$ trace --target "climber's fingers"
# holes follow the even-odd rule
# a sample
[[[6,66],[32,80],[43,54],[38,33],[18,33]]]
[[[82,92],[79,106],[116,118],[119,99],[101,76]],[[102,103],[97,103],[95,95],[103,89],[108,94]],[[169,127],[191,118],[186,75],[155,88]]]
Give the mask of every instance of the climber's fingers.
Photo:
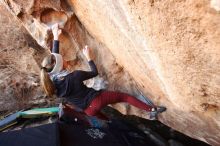
[[[52,25],[52,29],[51,27],[52,31],[58,31],[59,24],[58,23],[54,23],[56,24]]]
[[[62,31],[60,28],[58,31],[58,35],[59,35],[63,32]]]
[[[58,23],[54,23],[56,24],[52,25],[51,30],[52,28],[52,32],[55,37],[59,37],[59,36],[62,32],[63,31],[59,28],[59,24]]]
[[[91,60],[93,55],[92,56],[92,52],[91,48],[90,48],[86,45],[83,49],[83,53],[87,59],[87,60]]]

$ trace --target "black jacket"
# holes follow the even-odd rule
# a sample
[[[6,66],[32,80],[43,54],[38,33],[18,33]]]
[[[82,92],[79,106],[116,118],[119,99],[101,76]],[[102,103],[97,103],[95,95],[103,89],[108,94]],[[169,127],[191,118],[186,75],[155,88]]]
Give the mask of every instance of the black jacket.
[[[89,88],[82,82],[88,79],[92,78],[98,75],[98,71],[93,61],[88,61],[91,71],[87,71],[77,70],[70,73],[63,78],[53,80],[53,82],[57,90],[57,92],[56,92],[58,97],[64,97],[70,102],[71,102],[77,106],[82,109],[85,109],[90,103],[101,91],[97,91],[92,88]],[[56,41],[56,39],[53,43],[53,47],[52,52],[55,53],[59,53],[59,41]]]

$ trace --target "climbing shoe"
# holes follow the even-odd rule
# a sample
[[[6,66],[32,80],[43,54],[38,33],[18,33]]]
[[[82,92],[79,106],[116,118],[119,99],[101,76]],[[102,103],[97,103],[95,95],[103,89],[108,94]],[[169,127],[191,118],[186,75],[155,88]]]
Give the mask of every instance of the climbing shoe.
[[[166,111],[166,107],[159,106],[155,108],[152,108],[152,111],[150,113],[150,120],[157,120],[158,118],[158,114],[163,112]]]

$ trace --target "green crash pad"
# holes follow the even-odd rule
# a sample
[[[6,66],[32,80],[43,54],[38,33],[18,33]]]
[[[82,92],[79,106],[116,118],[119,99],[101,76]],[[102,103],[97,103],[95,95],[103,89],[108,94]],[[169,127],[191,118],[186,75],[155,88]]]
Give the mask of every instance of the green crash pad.
[[[26,111],[21,112],[19,113],[20,117],[25,118],[35,118],[45,116],[49,116],[56,115],[59,111],[59,107],[53,107],[49,108],[39,108],[33,109]]]

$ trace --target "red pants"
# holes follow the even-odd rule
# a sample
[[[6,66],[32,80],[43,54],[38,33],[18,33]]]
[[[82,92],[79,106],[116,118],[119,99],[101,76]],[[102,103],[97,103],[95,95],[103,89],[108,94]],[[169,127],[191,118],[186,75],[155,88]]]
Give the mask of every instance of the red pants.
[[[112,104],[122,102],[126,102],[136,107],[147,111],[151,111],[152,107],[132,96],[127,94],[123,93],[109,91],[105,91],[101,93],[101,94],[94,98],[90,104],[84,111],[87,115],[91,116],[95,116],[102,119],[106,119],[106,118],[100,111],[101,109],[109,104]]]

